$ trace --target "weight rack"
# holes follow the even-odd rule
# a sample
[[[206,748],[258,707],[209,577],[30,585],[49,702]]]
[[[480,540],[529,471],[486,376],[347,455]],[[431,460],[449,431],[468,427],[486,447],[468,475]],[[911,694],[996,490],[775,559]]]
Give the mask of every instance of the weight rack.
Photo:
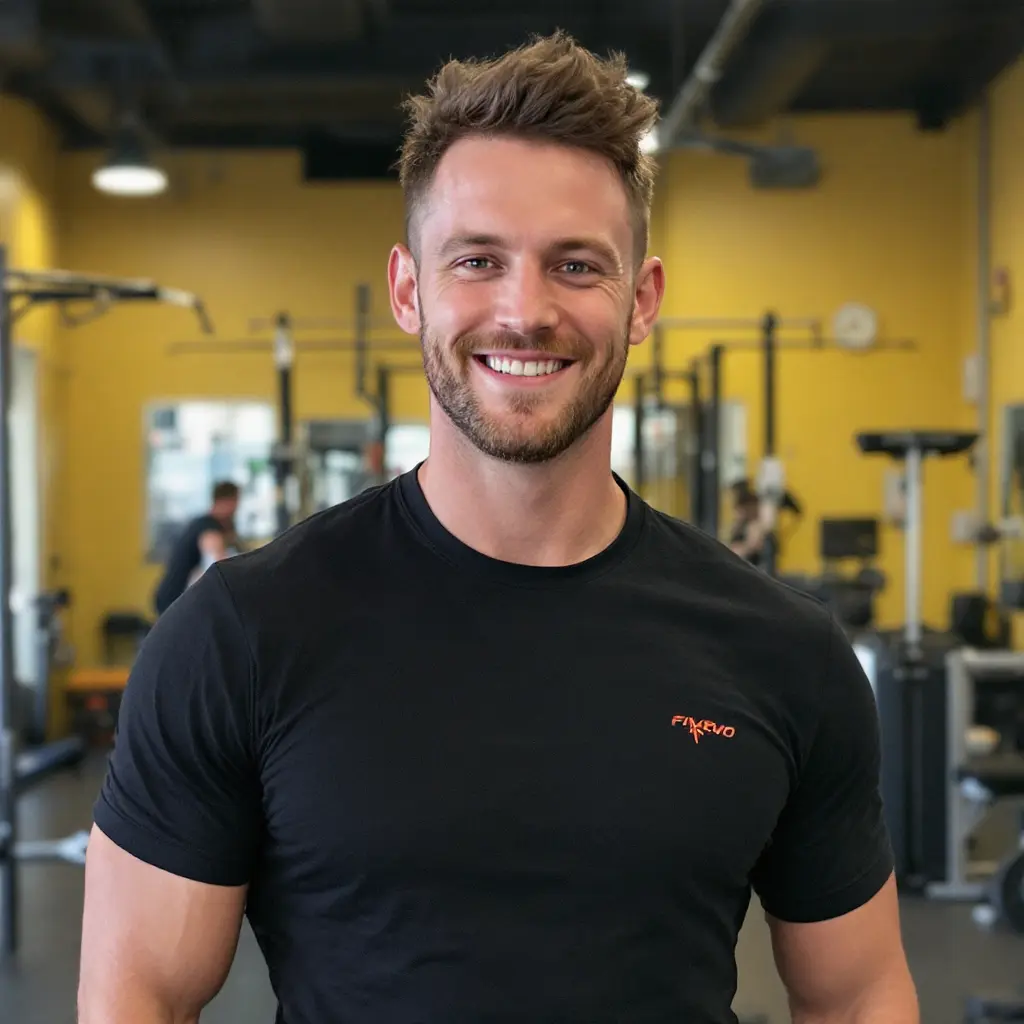
[[[33,307],[44,304],[59,305],[64,326],[72,327],[93,321],[121,302],[156,302],[193,310],[206,334],[215,330],[200,298],[189,292],[162,287],[149,280],[122,279],[60,271],[26,271],[10,268],[8,249],[0,244],[0,957],[11,957],[17,952],[19,936],[18,890],[17,879],[19,864],[29,862],[54,862],[84,865],[88,835],[85,831],[54,841],[19,842],[17,835],[17,804],[19,781],[16,770],[17,740],[13,725],[14,698],[13,619],[10,599],[13,577],[12,546],[12,516],[9,419],[14,325]],[[69,308],[72,303],[91,303],[89,310],[76,316]]]

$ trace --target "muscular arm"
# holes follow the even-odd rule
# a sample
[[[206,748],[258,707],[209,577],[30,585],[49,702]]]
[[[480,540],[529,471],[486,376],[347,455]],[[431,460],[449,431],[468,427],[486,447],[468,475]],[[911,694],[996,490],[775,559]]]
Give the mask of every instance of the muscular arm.
[[[255,720],[255,667],[243,623],[219,566],[213,568],[162,615],[139,651],[121,703],[114,746],[94,813],[95,825],[87,852],[78,1010],[82,1024],[192,1024],[221,987],[234,957],[248,885],[256,865],[263,828],[262,792]]]
[[[907,965],[901,941],[896,883],[891,878],[875,897],[856,910],[835,919],[811,923],[791,924],[766,915],[771,931],[774,954],[780,976],[788,992],[793,1024],[919,1024],[920,1020],[916,991]]]
[[[197,1024],[200,1013],[222,987],[236,951],[245,899],[246,888],[206,885],[164,872],[128,855],[95,827],[88,846],[78,1006],[79,1024]]]

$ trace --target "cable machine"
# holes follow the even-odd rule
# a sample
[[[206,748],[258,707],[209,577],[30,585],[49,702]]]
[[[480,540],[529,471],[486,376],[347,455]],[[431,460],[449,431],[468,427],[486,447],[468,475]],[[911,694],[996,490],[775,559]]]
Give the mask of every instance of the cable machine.
[[[0,955],[12,956],[17,952],[19,933],[17,870],[24,862],[57,862],[84,865],[88,833],[82,832],[57,841],[18,842],[16,802],[22,788],[14,720],[15,685],[13,652],[14,634],[10,596],[13,582],[12,537],[11,460],[9,421],[14,324],[36,305],[58,305],[65,326],[76,326],[96,319],[121,302],[155,302],[189,309],[197,315],[203,332],[212,333],[213,327],[201,300],[191,293],[159,286],[151,281],[80,275],[62,271],[25,271],[9,267],[7,247],[0,246]],[[91,303],[86,312],[71,313],[71,303]]]

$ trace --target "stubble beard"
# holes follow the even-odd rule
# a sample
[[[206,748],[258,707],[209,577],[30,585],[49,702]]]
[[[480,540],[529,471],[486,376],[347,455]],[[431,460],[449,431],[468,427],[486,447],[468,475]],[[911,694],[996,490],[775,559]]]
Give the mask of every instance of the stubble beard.
[[[513,464],[539,464],[558,458],[580,441],[605,414],[613,402],[624,375],[629,350],[628,323],[613,342],[602,365],[594,366],[594,348],[579,337],[560,340],[515,335],[461,336],[452,347],[432,336],[428,325],[424,324],[420,342],[426,379],[437,403],[455,427],[482,453],[494,459]],[[577,364],[568,371],[583,376],[576,393],[555,418],[531,425],[530,417],[552,399],[542,392],[511,394],[505,399],[505,410],[494,415],[484,410],[471,384],[473,351],[539,351],[574,359]]]

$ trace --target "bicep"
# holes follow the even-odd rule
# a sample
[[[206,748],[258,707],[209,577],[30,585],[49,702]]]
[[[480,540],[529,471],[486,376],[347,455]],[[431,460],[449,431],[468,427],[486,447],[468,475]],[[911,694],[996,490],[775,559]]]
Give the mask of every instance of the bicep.
[[[163,871],[135,858],[117,846],[99,828],[93,828],[86,863],[79,997],[80,1020],[85,1024],[152,1020],[162,1013],[177,1021],[198,1020],[201,1009],[216,995],[225,980],[235,954],[245,901],[246,887],[220,887],[197,882]]]
[[[838,1008],[854,1007],[866,992],[877,998],[880,988],[906,986],[907,972],[900,930],[897,890],[894,876],[890,878],[875,896],[857,909],[833,919],[808,923],[792,923],[767,915],[777,967],[798,1019],[829,1019],[828,1014]]]

